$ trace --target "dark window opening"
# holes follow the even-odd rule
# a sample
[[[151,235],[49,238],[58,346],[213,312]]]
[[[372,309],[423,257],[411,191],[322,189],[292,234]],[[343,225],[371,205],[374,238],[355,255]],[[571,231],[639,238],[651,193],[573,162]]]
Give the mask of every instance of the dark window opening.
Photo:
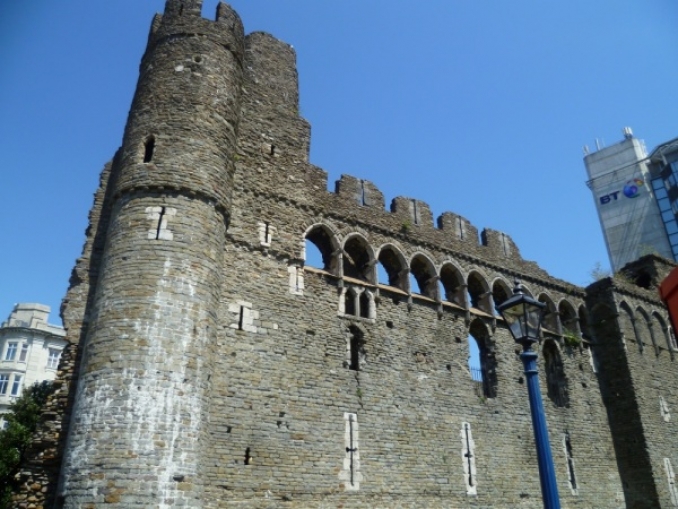
[[[370,258],[367,245],[365,241],[359,237],[353,237],[344,244],[343,259],[343,276],[350,277],[372,283],[373,279],[373,266],[370,262]]]
[[[269,155],[273,156],[274,154],[275,156],[275,148],[277,148],[273,145],[271,145],[270,148]]]
[[[464,289],[463,278],[458,270],[450,264],[448,264],[443,266],[440,273],[440,282],[444,290],[441,294],[441,299],[451,302],[463,307],[464,305]]]
[[[148,163],[152,161],[154,153],[155,143],[155,139],[151,136],[146,140],[144,150],[144,157],[143,162]]]
[[[499,316],[499,314],[496,310],[496,307],[504,302],[509,298],[510,294],[508,288],[503,284],[499,281],[496,281],[493,286],[492,294],[495,308],[493,311],[492,309],[494,315]]]
[[[549,398],[557,407],[569,407],[569,398],[567,384],[567,380],[564,371],[563,363],[558,348],[553,340],[547,340],[544,342],[543,353],[547,386],[547,394]]]
[[[369,314],[370,300],[369,296],[365,290],[360,295],[359,303],[360,305],[360,316],[364,318],[369,318]]]
[[[349,330],[350,335],[349,344],[350,354],[349,365],[349,369],[359,371],[361,368],[365,358],[365,343],[362,331],[356,327],[350,327]]]
[[[468,285],[467,289],[470,307],[476,308],[489,314],[493,314],[493,310],[490,309],[489,298],[490,293],[487,285],[480,275],[476,273],[471,273],[468,278]]]
[[[433,266],[427,259],[422,256],[417,256],[411,261],[410,271],[416,282],[418,293],[427,297],[435,299],[437,291],[437,279],[435,269]],[[411,293],[414,293],[414,288],[410,288]]]
[[[478,347],[478,353],[479,357],[478,362],[480,366],[480,373],[482,380],[483,395],[487,398],[493,398],[497,396],[497,379],[496,368],[497,362],[494,350],[488,330],[481,320],[477,319],[470,324],[469,333],[475,341]]]
[[[344,295],[345,300],[344,303],[344,313],[347,315],[351,315],[356,316],[355,294],[351,291],[346,291]]]
[[[306,235],[305,251],[306,253],[305,265],[317,267],[332,273],[336,272],[336,262],[337,254],[335,253],[336,249],[328,232],[322,227],[316,227]]]
[[[380,251],[378,260],[387,275],[389,285],[405,291],[405,282],[407,279],[408,271],[402,260],[394,250],[390,248],[385,248]]]

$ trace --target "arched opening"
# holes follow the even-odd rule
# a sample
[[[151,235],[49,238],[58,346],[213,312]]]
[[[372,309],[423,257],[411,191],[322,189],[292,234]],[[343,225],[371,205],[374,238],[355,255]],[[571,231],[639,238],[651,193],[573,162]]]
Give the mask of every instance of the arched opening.
[[[641,337],[638,332],[635,316],[629,306],[625,302],[621,302],[620,307],[619,319],[621,331],[622,334],[625,339],[634,341],[638,348],[638,350],[642,355],[644,347]]]
[[[331,273],[336,274],[338,245],[333,234],[324,226],[318,225],[309,230],[305,237],[305,248],[304,252],[305,258],[304,265],[307,266],[319,268]]]
[[[657,331],[657,336],[662,339],[668,350],[672,359],[674,355],[673,352],[674,349],[670,332],[671,332],[670,328],[666,324],[663,318],[655,311],[652,315],[653,330]]]
[[[491,293],[489,289],[489,286],[483,277],[476,272],[471,272],[468,277],[467,290],[470,307],[475,308],[484,312],[492,315],[494,314],[491,303]]]
[[[374,269],[370,252],[370,248],[366,240],[359,236],[353,236],[345,242],[343,252],[343,275],[349,277],[362,280],[370,283],[374,282]]]
[[[483,395],[488,398],[496,397],[497,391],[496,358],[488,329],[480,319],[476,319],[471,322],[469,329],[469,343],[474,340],[478,349],[478,364],[480,369],[479,374],[482,380]],[[471,368],[471,360],[469,357],[469,368]]]
[[[442,286],[441,299],[451,302],[461,307],[465,307],[465,300],[464,296],[465,290],[464,280],[460,271],[451,263],[445,263],[440,272],[440,286]]]
[[[554,340],[548,339],[544,341],[542,353],[544,361],[548,398],[558,407],[565,407],[569,406],[569,397],[567,387],[567,381],[565,376],[563,362],[557,345]]]
[[[392,246],[383,246],[379,252],[378,261],[378,265],[379,283],[388,285],[406,291],[407,285],[408,270],[404,258],[401,253]]]
[[[348,330],[349,352],[348,367],[352,370],[359,371],[363,367],[366,357],[364,335],[362,331],[357,326],[350,326]]]
[[[650,317],[648,315],[640,306],[637,310],[637,329],[640,334],[642,342],[645,344],[652,344],[655,355],[659,355],[658,345],[655,336]]]
[[[419,253],[412,260],[410,264],[410,272],[417,284],[417,293],[433,299],[437,299],[437,283],[438,279],[436,273],[434,265],[429,259]],[[410,288],[411,293],[414,293],[414,288]]]
[[[562,300],[558,306],[558,314],[560,321],[562,335],[568,340],[575,342],[580,343],[581,335],[579,328],[579,321],[574,308],[567,300]]]
[[[538,296],[538,301],[546,304],[543,315],[542,330],[546,333],[559,334],[558,317],[555,305],[551,298],[547,294],[543,293]]]
[[[496,310],[496,306],[498,306],[507,300],[513,294],[504,280],[498,278],[493,284],[492,291],[492,295],[494,303],[494,308],[492,311],[495,316],[500,316],[499,312]]]

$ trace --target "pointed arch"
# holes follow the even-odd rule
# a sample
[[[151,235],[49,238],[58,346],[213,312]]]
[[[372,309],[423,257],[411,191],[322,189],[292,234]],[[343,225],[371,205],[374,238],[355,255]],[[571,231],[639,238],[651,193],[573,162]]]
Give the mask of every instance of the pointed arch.
[[[317,223],[309,227],[304,235],[305,246],[303,252],[303,258],[306,265],[314,266],[308,262],[312,260],[312,255],[308,251],[312,246],[316,249],[320,256],[322,267],[317,267],[333,274],[338,275],[339,261],[339,252],[340,244],[334,231],[327,225],[321,223]]]
[[[441,299],[454,303],[462,307],[466,307],[465,300],[465,287],[466,287],[463,276],[460,269],[451,262],[449,261],[443,263],[440,272],[440,282],[442,286]]]
[[[342,258],[343,260],[343,276],[359,279],[372,284],[376,283],[375,270],[375,264],[376,262],[373,251],[367,240],[361,234],[356,233],[348,235],[344,241]]]
[[[499,314],[496,310],[496,306],[498,306],[508,299],[512,296],[512,291],[507,283],[502,278],[498,278],[493,281],[492,287],[492,293],[494,308],[492,313],[499,317]]]
[[[562,299],[558,305],[558,316],[560,323],[561,334],[570,333],[578,337],[581,337],[581,331],[579,325],[579,320],[574,307],[567,299]]]
[[[560,350],[555,340],[551,339],[546,339],[543,344],[542,351],[547,387],[547,394],[549,398],[557,407],[569,407],[569,398],[566,375],[565,377],[564,367]]]
[[[474,270],[469,273],[467,280],[467,289],[469,300],[469,307],[478,309],[490,315],[494,315],[492,303],[492,294],[486,279],[479,271]]]
[[[417,253],[412,258],[410,262],[410,271],[416,281],[419,290],[417,293],[433,299],[437,299],[437,286],[438,276],[434,265],[428,256],[422,253]],[[414,293],[411,287],[409,292]]]
[[[479,366],[482,379],[483,391],[483,395],[488,398],[493,398],[497,396],[498,388],[496,369],[497,362],[490,333],[488,328],[481,319],[477,318],[470,323],[469,330],[469,341],[475,341],[478,347],[479,353]]]
[[[634,340],[640,353],[643,354],[643,343],[641,338],[638,333],[635,315],[629,305],[623,300],[619,305],[620,312],[619,313],[619,319],[621,332],[624,338]]]
[[[382,245],[379,250],[377,258],[379,264],[384,270],[389,281],[378,281],[379,283],[397,288],[407,292],[407,283],[409,268],[405,258],[400,249],[391,244]]]
[[[554,334],[560,334],[558,317],[558,313],[555,304],[549,295],[544,292],[539,295],[537,300],[545,304],[542,326],[542,330]]]
[[[640,336],[643,345],[648,344],[652,344],[655,355],[659,354],[658,345],[655,336],[650,316],[642,307],[638,306],[636,309],[637,322],[636,320],[636,329]]]
[[[653,324],[653,330],[655,330],[658,337],[662,339],[672,359],[674,358],[674,346],[670,328],[664,319],[657,311],[653,311],[651,316]]]

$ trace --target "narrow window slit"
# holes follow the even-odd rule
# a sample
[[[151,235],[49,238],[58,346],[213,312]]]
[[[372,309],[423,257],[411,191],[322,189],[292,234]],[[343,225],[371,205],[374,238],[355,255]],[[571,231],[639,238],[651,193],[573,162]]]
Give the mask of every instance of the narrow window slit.
[[[238,326],[238,330],[243,330],[244,320],[244,306],[241,305],[240,308]]]
[[[469,432],[469,426],[466,422],[464,426],[466,446],[466,451],[464,455],[467,461],[468,471],[469,472],[468,477],[468,483],[470,487],[474,487],[474,482],[472,466],[472,461],[473,455],[471,451]]]
[[[269,154],[270,155],[272,156],[275,155],[275,149],[276,149],[275,145],[271,144]]]
[[[248,446],[245,451],[244,462],[245,465],[250,465],[251,463],[252,458],[251,454],[251,450]]]
[[[568,478],[572,491],[577,491],[577,484],[574,467],[574,463],[573,452],[569,432],[565,432],[565,446],[567,458]]]
[[[364,182],[365,181],[361,179],[360,181],[361,189],[361,201],[360,205],[362,206],[366,206],[366,192]]]
[[[158,220],[155,239],[158,240],[160,239],[160,234],[162,229],[164,217],[166,212],[166,207],[162,206],[161,209]]]
[[[152,161],[154,153],[155,141],[154,137],[152,136],[146,140],[144,150],[144,157],[143,162],[148,163]]]
[[[355,486],[355,462],[354,455],[358,450],[354,440],[354,416],[349,414],[349,444],[346,448],[346,452],[349,454],[350,460],[350,482],[351,486]]]
[[[415,225],[419,225],[419,213],[416,200],[412,199],[413,211],[413,220]]]

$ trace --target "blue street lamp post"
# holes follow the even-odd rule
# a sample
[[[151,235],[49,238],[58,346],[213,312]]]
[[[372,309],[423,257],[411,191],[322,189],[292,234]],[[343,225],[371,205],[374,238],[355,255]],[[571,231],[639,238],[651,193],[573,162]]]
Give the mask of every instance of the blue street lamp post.
[[[531,350],[533,344],[538,342],[543,314],[544,304],[525,294],[522,285],[516,280],[512,297],[496,307],[506,323],[515,341],[521,345],[523,350],[520,356],[524,366],[536,446],[542,496],[545,509],[560,509],[560,505],[554,467],[549,440],[545,416],[540,391],[537,366],[537,353]]]

